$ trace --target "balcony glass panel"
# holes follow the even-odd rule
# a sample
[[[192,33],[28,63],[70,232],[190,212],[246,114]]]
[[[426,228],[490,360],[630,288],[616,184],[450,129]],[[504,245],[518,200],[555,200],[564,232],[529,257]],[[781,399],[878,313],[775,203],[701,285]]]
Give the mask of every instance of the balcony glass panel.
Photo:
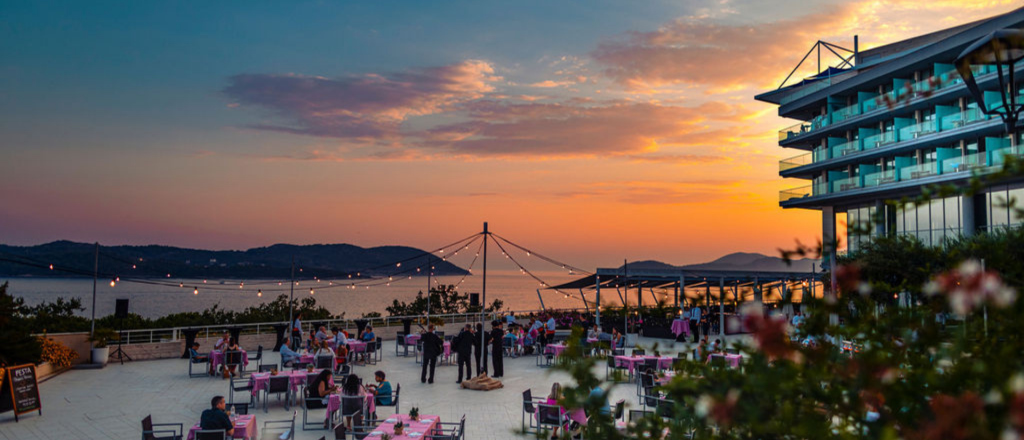
[[[801,187],[793,188],[780,191],[780,202],[784,202],[791,199],[807,197],[812,196],[812,185],[807,185]]]
[[[832,192],[840,192],[858,188],[862,187],[860,186],[860,177],[852,177],[850,178],[842,179],[831,182],[831,188]]]
[[[898,176],[894,169],[865,175],[864,180],[864,187],[872,187],[898,181]]]
[[[902,168],[900,171],[900,180],[902,181],[916,179],[930,176],[938,174],[937,162],[933,162],[929,163],[921,164]]]
[[[842,108],[832,112],[832,122],[837,123],[848,118],[861,114],[861,108],[860,104],[854,104],[849,106]]]
[[[807,153],[805,154],[790,158],[781,160],[779,164],[780,168],[780,172],[783,171],[812,163],[813,159],[813,153]]]
[[[958,172],[965,171],[976,168],[981,168],[987,166],[986,155],[985,153],[978,153],[957,157],[947,159],[942,162],[942,172]]]
[[[909,140],[914,139],[920,136],[936,132],[936,124],[934,120],[929,120],[902,128],[899,133],[899,140]]]
[[[779,141],[783,141],[796,136],[810,132],[812,125],[809,123],[801,123],[784,129],[779,131]]]
[[[855,140],[836,145],[831,148],[832,154],[831,153],[832,158],[839,158],[847,155],[852,154],[861,150],[861,145],[860,140]]]
[[[863,143],[864,150],[876,148],[896,142],[895,132],[890,131],[864,138]]]

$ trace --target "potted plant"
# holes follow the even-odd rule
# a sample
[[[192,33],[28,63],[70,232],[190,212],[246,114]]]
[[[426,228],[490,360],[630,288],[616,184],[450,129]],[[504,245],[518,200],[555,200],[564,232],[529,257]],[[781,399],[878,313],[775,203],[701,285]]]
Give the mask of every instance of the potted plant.
[[[419,411],[418,407],[413,406],[410,410],[408,415],[410,419],[414,421],[418,421],[419,419]]]
[[[405,425],[400,421],[398,421],[394,426],[394,435],[399,436],[403,435]]]
[[[91,351],[92,357],[92,363],[95,364],[106,365],[109,357],[109,350],[108,343],[113,340],[118,340],[119,336],[114,330],[107,328],[99,328],[87,339],[94,344]]]

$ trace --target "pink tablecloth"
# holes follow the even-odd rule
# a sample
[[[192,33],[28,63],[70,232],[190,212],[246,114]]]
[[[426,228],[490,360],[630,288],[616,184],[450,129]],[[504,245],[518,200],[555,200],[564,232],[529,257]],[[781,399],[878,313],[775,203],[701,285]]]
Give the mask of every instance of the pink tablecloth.
[[[420,338],[421,338],[421,334],[413,333],[415,334],[410,334],[405,337],[406,343],[407,345],[411,345],[415,346]]]
[[[256,440],[258,439],[258,432],[254,415],[241,415],[235,420],[233,438]],[[196,423],[189,431],[186,438],[188,440],[192,440],[195,436],[194,432],[200,429],[199,423]]]
[[[303,370],[278,371],[278,376],[289,376],[292,391],[297,391],[300,386],[305,385],[308,374],[313,374]],[[253,386],[252,394],[255,395],[260,391],[265,389],[270,377],[270,372],[264,373],[254,373],[250,375],[250,381]],[[329,385],[334,385],[333,380],[333,375],[329,380]],[[315,374],[322,370],[314,370]]]
[[[432,432],[438,425],[440,421],[439,416],[435,415],[419,415],[419,421],[412,421],[407,414],[396,414],[386,420],[374,430],[394,435],[394,426],[397,421],[401,421],[405,426],[403,435],[393,437],[394,440],[410,440],[414,439],[421,440],[424,438],[422,435],[413,437],[408,434],[413,433],[419,433],[424,434]]]
[[[724,357],[730,365],[730,366],[735,368],[739,366],[742,359],[742,355],[730,354],[716,354],[712,353],[714,354],[709,354],[707,359],[710,364],[712,357]]]
[[[664,356],[658,357],[645,355],[643,356],[638,356],[634,357],[628,356],[614,356],[615,361],[617,366],[623,366],[628,367],[630,373],[632,373],[637,365],[642,365],[646,359],[658,359],[658,369],[670,369],[675,358],[669,356]]]
[[[689,320],[683,319],[674,319],[671,325],[671,330],[677,337],[683,334],[690,336]]]
[[[224,352],[218,350],[214,350],[210,352],[210,360],[213,370],[216,371],[219,365],[223,363],[225,358]],[[244,350],[240,350],[242,354],[243,365],[246,366],[249,364],[247,352]]]
[[[367,343],[361,341],[349,340],[346,344],[350,352],[355,352],[360,353],[366,351]]]
[[[545,346],[544,353],[547,354],[552,354],[555,356],[559,356],[566,348],[565,344],[557,343],[552,343]]]

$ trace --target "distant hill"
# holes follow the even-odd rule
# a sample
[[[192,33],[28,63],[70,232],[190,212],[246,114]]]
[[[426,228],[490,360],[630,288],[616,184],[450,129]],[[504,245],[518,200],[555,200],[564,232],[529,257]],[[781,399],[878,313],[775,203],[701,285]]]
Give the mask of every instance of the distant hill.
[[[643,269],[654,270],[662,269],[707,270],[731,270],[794,272],[811,272],[813,264],[817,271],[821,271],[820,261],[816,259],[793,259],[789,265],[782,258],[769,256],[757,253],[747,253],[739,252],[726,255],[710,262],[680,266],[676,266],[666,263],[650,260],[639,261],[634,263],[629,263],[629,268],[637,270]]]
[[[276,244],[271,246],[239,251],[217,251],[154,245],[140,246],[100,246],[99,269],[101,273],[148,278],[166,278],[168,273],[174,278],[213,279],[257,279],[262,278],[285,279],[291,277],[291,263],[294,256],[297,278],[340,278],[358,272],[361,276],[390,275],[400,271],[411,271],[401,276],[416,275],[415,267],[426,267],[427,255],[405,262],[400,269],[393,264],[398,261],[424,254],[424,250],[403,246],[387,246],[364,248],[348,244],[328,244],[306,245]],[[36,246],[14,246],[0,245],[0,259],[22,258],[90,274],[93,270],[95,245],[65,241],[56,241]],[[0,261],[0,276],[75,276],[66,273],[4,261]],[[457,265],[434,258],[434,273],[440,275],[460,275],[468,273]]]

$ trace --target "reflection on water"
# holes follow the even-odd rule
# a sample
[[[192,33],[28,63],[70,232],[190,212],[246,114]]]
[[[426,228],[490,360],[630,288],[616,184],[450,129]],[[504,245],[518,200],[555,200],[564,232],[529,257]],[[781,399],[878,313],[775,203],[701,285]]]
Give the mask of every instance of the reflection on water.
[[[201,281],[184,281],[184,288],[122,282],[111,288],[108,281],[100,280],[97,289],[97,317],[113,314],[115,299],[126,298],[130,300],[130,312],[149,318],[154,318],[177,312],[201,311],[219,303],[222,309],[238,311],[265,302],[272,301],[283,292],[287,295],[288,285],[264,284],[257,280],[246,283],[245,289],[226,291],[205,290]],[[314,296],[318,304],[326,307],[334,314],[345,312],[347,317],[357,317],[364,313],[376,311],[386,316],[385,308],[395,299],[408,302],[421,290],[425,290],[427,281],[424,276],[412,279],[396,281],[389,286],[374,286],[369,289],[328,288],[327,282],[301,282],[295,289],[295,299],[309,297],[309,287],[314,287]],[[26,306],[62,298],[80,297],[85,308],[81,315],[90,316],[93,283],[91,279],[59,279],[11,278],[8,294],[25,299]],[[488,273],[487,286],[488,301],[496,298],[504,301],[505,307],[517,310],[539,309],[540,305],[536,291],[539,283],[517,272],[496,271]],[[541,291],[546,307],[583,307],[578,292],[566,292],[574,295],[567,299],[561,294],[551,291]],[[459,291],[464,293],[481,291],[481,276],[468,276]],[[574,279],[563,272],[548,273],[540,272],[539,276],[549,283],[556,284]],[[227,281],[222,285],[210,279],[206,286],[219,288],[238,287],[238,281]],[[457,283],[462,276],[437,277],[443,285]],[[199,285],[199,295],[193,295],[192,285]],[[263,296],[258,298],[256,288],[263,288]]]

